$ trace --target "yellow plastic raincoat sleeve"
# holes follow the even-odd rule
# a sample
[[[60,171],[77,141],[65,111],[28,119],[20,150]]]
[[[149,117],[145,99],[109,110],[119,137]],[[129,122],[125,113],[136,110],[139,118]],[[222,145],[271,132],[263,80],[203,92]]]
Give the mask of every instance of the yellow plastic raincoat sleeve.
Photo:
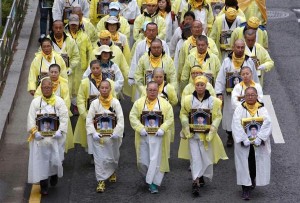
[[[77,105],[79,113],[84,119],[86,119],[87,113],[87,101],[89,97],[89,79],[87,78],[82,80],[80,85],[79,88],[77,96]]]

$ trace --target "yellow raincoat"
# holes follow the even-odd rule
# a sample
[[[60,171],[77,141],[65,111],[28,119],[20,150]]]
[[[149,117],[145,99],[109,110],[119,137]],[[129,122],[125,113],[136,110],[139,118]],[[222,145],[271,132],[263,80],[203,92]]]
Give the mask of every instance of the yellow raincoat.
[[[169,162],[168,157],[169,159],[170,145],[170,132],[169,130],[171,126],[174,122],[174,118],[172,106],[164,99],[158,97],[160,106],[160,108],[164,117],[164,120],[160,128],[161,129],[165,132],[162,139],[162,149],[161,156],[160,171],[163,172],[168,172],[170,171],[169,166]],[[130,123],[132,127],[135,131],[135,144],[137,160],[139,160],[140,151],[140,134],[141,130],[146,127],[141,123],[140,117],[144,108],[146,97],[142,97],[135,102],[130,112],[129,117]]]
[[[52,59],[50,63],[46,64],[47,62],[45,64],[46,59],[42,56],[42,52],[40,51],[35,54],[35,58],[33,60],[30,67],[28,79],[28,85],[27,89],[28,91],[37,89],[37,80],[40,73],[48,73],[50,64],[54,64],[54,63],[58,64],[61,68],[61,74],[60,74],[63,78],[68,79],[67,73],[67,69],[65,63],[63,59],[59,54],[54,51],[52,51]]]
[[[68,80],[65,79],[60,76],[59,77],[59,86],[56,92],[53,92],[55,95],[60,97],[64,100],[65,104],[68,109],[68,113],[69,117],[73,116],[70,110],[71,101],[70,100],[68,84]],[[65,144],[65,153],[67,153],[69,149],[70,149],[74,148],[73,137],[73,131],[70,119],[68,119],[68,127]],[[36,91],[34,97],[42,96],[41,86],[40,84]]]
[[[228,158],[224,149],[223,144],[216,130],[216,131],[211,142],[211,146],[213,149],[213,158],[212,162],[216,164],[220,159],[224,160]],[[184,101],[182,101],[182,105],[180,113],[180,118],[182,126],[183,129],[187,128],[189,125],[189,113],[191,112],[192,106],[192,100],[194,96],[195,95],[189,95],[184,98]],[[221,108],[222,106],[222,101],[215,97],[210,96],[213,100],[213,105],[211,110],[212,116],[212,125],[216,127],[217,130],[218,128],[222,118]],[[190,151],[188,141],[189,143],[188,139],[184,139],[182,138],[180,142],[179,150],[178,153],[178,157],[182,159],[190,159]],[[200,139],[204,141],[204,145],[206,141],[205,138],[206,134],[202,133],[200,133]],[[189,133],[182,129],[182,134],[185,136]]]
[[[90,22],[90,19],[86,18],[83,17],[82,19],[82,23],[81,27],[88,36],[91,42],[92,43],[96,42],[98,39],[97,30],[94,25]]]

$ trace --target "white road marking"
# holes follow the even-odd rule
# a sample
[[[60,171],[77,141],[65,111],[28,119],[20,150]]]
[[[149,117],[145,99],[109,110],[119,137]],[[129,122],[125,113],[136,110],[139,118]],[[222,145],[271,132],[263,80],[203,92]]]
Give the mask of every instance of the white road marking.
[[[298,23],[300,23],[300,19],[297,19]]]
[[[263,99],[265,106],[266,107],[271,118],[272,124],[272,134],[274,141],[274,143],[285,143],[277,118],[275,112],[270,96],[271,95],[265,95],[264,94]]]

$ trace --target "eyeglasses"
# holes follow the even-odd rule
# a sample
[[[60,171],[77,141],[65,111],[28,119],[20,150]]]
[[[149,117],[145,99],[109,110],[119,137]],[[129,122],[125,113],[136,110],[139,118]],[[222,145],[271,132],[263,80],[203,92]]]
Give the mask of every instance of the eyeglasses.
[[[246,94],[245,97],[248,98],[253,97],[251,98],[256,97],[257,97],[257,94]]]

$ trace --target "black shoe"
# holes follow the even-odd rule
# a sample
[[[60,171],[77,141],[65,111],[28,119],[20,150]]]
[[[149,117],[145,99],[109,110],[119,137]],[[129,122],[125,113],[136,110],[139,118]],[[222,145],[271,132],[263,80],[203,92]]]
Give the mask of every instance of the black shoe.
[[[243,187],[242,199],[245,200],[250,200],[250,187],[248,188],[249,187],[245,187],[244,189]]]
[[[227,146],[228,147],[232,147],[234,143],[233,137],[232,136],[232,132],[227,132],[228,134],[227,144],[226,142]]]
[[[195,196],[199,196],[200,194],[200,186],[196,183],[194,182],[192,186],[192,194]]]
[[[57,185],[58,181],[58,176],[56,175],[54,175],[50,177],[50,185],[53,187]]]
[[[202,175],[199,179],[199,181],[200,187],[204,187],[205,183],[203,176]]]
[[[46,180],[42,180],[40,181],[40,185],[41,191],[39,192],[43,195],[48,195],[48,179],[44,179]]]

